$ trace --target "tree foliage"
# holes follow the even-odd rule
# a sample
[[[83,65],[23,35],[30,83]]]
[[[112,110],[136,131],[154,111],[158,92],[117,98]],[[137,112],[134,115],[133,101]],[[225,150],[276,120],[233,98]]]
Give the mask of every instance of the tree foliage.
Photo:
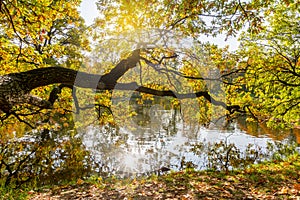
[[[75,0],[67,2],[63,1],[52,1],[44,0],[42,1],[1,1],[1,55],[1,74],[5,74],[13,72],[18,72],[58,64],[68,67],[78,68],[81,61],[80,48],[86,48],[87,41],[84,36],[84,28],[83,21],[76,10],[80,2]]]
[[[19,78],[25,82],[18,85],[10,85],[10,94],[15,93],[15,101],[12,97],[0,103],[1,125],[0,129],[1,151],[0,167],[1,175],[1,186],[4,180],[5,185],[12,184],[17,186],[29,182],[34,182],[44,176],[46,182],[57,175],[54,179],[61,180],[61,170],[67,170],[68,167],[54,164],[63,159],[68,159],[67,165],[73,162],[74,166],[80,166],[79,162],[84,156],[84,151],[81,155],[78,141],[72,140],[66,141],[61,139],[65,134],[70,135],[65,129],[72,129],[73,125],[71,120],[72,116],[68,110],[72,109],[70,88],[59,93],[60,106],[55,105],[49,109],[39,108],[35,103],[40,102],[46,102],[52,90],[56,88],[56,85],[43,85],[29,89],[22,86],[35,82],[31,79]],[[24,72],[36,69],[57,65],[77,70],[82,63],[83,56],[82,52],[89,49],[88,40],[85,34],[86,28],[83,20],[77,11],[80,1],[63,1],[57,0],[53,1],[45,0],[40,1],[0,0],[1,31],[0,36],[0,74],[3,75]],[[28,98],[22,94],[25,93],[32,95],[34,104],[27,103]],[[46,141],[50,134],[55,134],[59,132],[58,136]],[[1,99],[6,94],[6,89],[2,88],[0,93]],[[1,78],[2,87],[10,79]],[[36,76],[36,80],[42,81],[46,74],[42,76]],[[72,175],[77,177],[75,168],[68,170],[76,173]]]
[[[112,101],[122,97],[131,98],[138,93],[135,104],[159,102],[154,96],[166,97],[163,102],[169,102],[168,109],[179,109],[186,122],[198,122],[207,125],[225,116],[229,119],[236,115],[245,115],[252,119],[274,123],[289,127],[299,126],[300,82],[299,21],[299,4],[297,0],[284,1],[270,0],[237,1],[231,0],[205,1],[135,0],[108,1],[104,0],[98,1],[97,5],[100,15],[89,30],[77,11],[80,1],[76,0],[28,0],[0,0],[0,47],[0,90],[1,148],[0,171],[1,175],[9,173],[5,182],[19,184],[43,173],[61,175],[65,172],[65,166],[59,162],[63,159],[75,169],[83,169],[88,162],[89,154],[79,148],[81,144],[76,138],[76,128],[82,126],[71,119],[75,116],[80,118],[84,126],[93,122],[92,113],[97,119],[97,123],[111,123],[128,121],[129,117],[140,114],[121,103],[113,105]],[[240,34],[241,46],[236,52],[230,52],[227,47],[219,48],[215,45],[202,42],[202,36],[216,36],[224,33],[228,38]],[[12,140],[27,133],[36,137],[36,144]],[[84,176],[85,172],[77,170],[81,173],[69,175],[75,177]],[[68,136],[68,141],[63,141],[59,146],[55,143]],[[92,47],[89,46],[88,33],[93,41]],[[43,147],[45,138],[49,138],[47,147]],[[21,154],[14,159],[10,158],[12,154]],[[86,58],[83,53],[92,50]],[[59,152],[57,158],[50,152]],[[24,148],[28,149],[27,154],[22,154]],[[30,163],[34,163],[36,168],[30,168]],[[47,163],[40,159],[45,156]],[[11,154],[5,153],[9,148]]]
[[[261,121],[268,121],[270,126],[274,122],[283,126],[293,126],[299,124],[299,17],[299,1],[200,1],[154,1],[98,1],[98,8],[102,15],[95,23],[96,28],[94,34],[95,41],[99,41],[100,48],[95,48],[96,53],[105,48],[109,51],[120,52],[136,48],[137,43],[146,49],[152,49],[144,52],[145,56],[140,63],[140,68],[151,68],[163,75],[163,71],[167,71],[165,86],[176,91],[180,90],[171,77],[184,77],[185,80],[179,80],[183,88],[186,79],[189,83],[189,87],[197,91],[207,90],[208,80],[220,81],[226,92],[227,105],[237,105],[242,108],[240,111],[247,113],[250,118]],[[222,33],[230,37],[242,31],[244,32],[241,37],[241,48],[235,53],[209,45],[203,45],[200,41],[201,36],[206,35],[216,36]],[[211,72],[212,68],[220,73],[212,77],[208,76]],[[216,97],[216,88],[209,90],[211,97]],[[189,49],[180,46],[184,42],[188,43]],[[142,76],[137,74],[133,77],[149,77],[141,72]],[[162,61],[162,58],[168,58],[171,54],[172,59]],[[191,45],[188,40],[198,41]],[[181,43],[177,41],[188,38],[189,39]],[[205,112],[207,117],[210,112]],[[203,104],[198,106],[203,108]]]
[[[248,106],[249,110],[260,120],[268,120],[270,125],[280,124],[281,126],[290,125],[299,125],[300,109],[300,95],[299,91],[300,81],[300,59],[299,14],[299,6],[297,2],[281,2],[274,4],[272,9],[267,10],[266,15],[266,20],[262,25],[262,29],[258,34],[246,33],[241,36],[241,47],[239,51],[240,56],[245,62],[242,67],[245,69],[245,75],[243,80],[245,89],[239,90],[239,94],[241,98],[236,98],[237,101],[242,101],[243,106]]]

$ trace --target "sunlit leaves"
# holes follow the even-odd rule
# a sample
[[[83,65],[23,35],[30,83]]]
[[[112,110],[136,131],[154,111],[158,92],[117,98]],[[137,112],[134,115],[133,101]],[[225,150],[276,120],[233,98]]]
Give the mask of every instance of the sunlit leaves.
[[[299,94],[300,78],[299,57],[300,53],[299,49],[300,45],[299,34],[299,11],[294,0],[288,4],[284,2],[277,2],[266,18],[267,20],[263,27],[264,30],[257,34],[250,34],[242,37],[243,47],[242,51],[243,55],[247,56],[248,61],[247,71],[245,75],[247,88],[247,92],[252,95],[247,97],[252,103],[253,112],[265,120],[270,118],[269,125],[279,125],[283,126],[286,123],[293,126],[299,124],[299,119],[300,115],[299,111],[300,107]]]
[[[77,70],[83,61],[82,51],[89,50],[89,44],[85,32],[86,28],[76,8],[81,4],[79,0],[66,1],[62,0],[56,1],[42,0],[40,1],[9,1],[1,2],[1,10],[0,14],[2,21],[0,27],[1,31],[0,38],[0,62],[1,66],[0,75],[5,74],[24,71],[37,68],[59,65]],[[47,117],[55,115],[55,112],[62,114],[72,111],[72,96],[69,90],[64,89],[59,97],[60,105],[55,104],[51,112],[41,111],[36,107],[28,105],[20,106],[13,109],[19,114],[24,114],[20,118],[33,125],[38,121],[40,116],[44,121]],[[31,91],[31,94],[38,96],[46,100],[54,86],[46,86]],[[51,123],[50,127],[55,123]],[[34,117],[35,113],[38,116]]]
[[[17,0],[0,1],[0,16],[1,20],[0,31],[0,75],[25,71],[32,69],[59,65],[77,70],[82,63],[82,50],[89,50],[89,44],[85,32],[86,28],[76,8],[80,5],[80,0],[73,0],[69,1],[61,0],[29,0],[27,1]],[[50,109],[41,109],[37,106],[26,104],[14,106],[11,111],[14,115],[10,113],[8,114],[1,111],[1,125],[0,129],[1,143],[1,174],[2,182],[6,177],[7,183],[21,184],[28,179],[40,182],[52,180],[55,173],[57,176],[56,182],[62,179],[60,174],[66,175],[62,170],[72,171],[69,177],[72,179],[80,171],[79,168],[84,169],[82,161],[87,154],[78,147],[82,144],[78,141],[63,141],[58,138],[64,138],[63,134],[68,134],[72,138],[74,135],[74,131],[67,132],[71,129],[75,129],[72,120],[72,90],[68,89],[64,89],[58,95],[58,99]],[[49,86],[36,88],[35,90],[31,91],[31,95],[35,95],[42,99],[47,100],[54,86]],[[21,141],[27,133],[32,141]],[[58,161],[62,165],[61,160],[65,159],[64,166],[54,166]],[[50,133],[50,135],[45,134],[48,141],[45,141],[43,137],[44,131]],[[74,167],[77,171],[67,168]],[[4,161],[8,166],[4,166]],[[47,180],[47,176],[52,177]],[[21,138],[19,142],[17,138]],[[44,179],[40,181],[39,178]]]
[[[120,33],[123,32],[156,29],[163,29],[181,31],[187,35],[196,37],[202,34],[212,35],[216,36],[222,32],[226,33],[228,36],[232,35],[236,35],[238,30],[242,28],[246,23],[250,24],[249,28],[253,30],[260,30],[261,17],[258,13],[258,9],[269,6],[270,2],[259,3],[230,1],[174,1],[167,0],[163,1],[154,0],[148,1],[125,1],[99,1],[98,6],[101,16],[97,21],[96,24],[106,30],[104,34]]]
[[[75,53],[79,51],[78,47],[83,43],[84,39],[75,38],[75,31],[77,35],[82,34],[83,26],[82,21],[78,13],[77,8],[80,2],[76,0],[70,2],[60,1],[53,1],[43,0],[41,1],[8,1],[2,2],[0,15],[3,20],[0,26],[2,33],[0,36],[1,40],[5,40],[5,43],[1,42],[2,49],[6,51],[0,54],[6,59],[1,60],[0,62],[2,66],[4,65],[4,71],[1,67],[1,74],[6,73],[5,67],[10,69],[15,72],[27,70],[39,67],[44,67],[53,64],[60,63],[63,57],[65,59]],[[81,58],[78,55],[77,60]]]

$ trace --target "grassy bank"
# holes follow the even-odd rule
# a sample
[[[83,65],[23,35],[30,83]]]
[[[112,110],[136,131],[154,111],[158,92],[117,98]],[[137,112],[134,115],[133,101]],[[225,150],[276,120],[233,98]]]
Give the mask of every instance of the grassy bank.
[[[154,199],[297,199],[300,195],[300,155],[293,155],[282,161],[277,161],[267,162],[251,166],[246,169],[227,172],[208,171],[196,171],[192,169],[188,169],[178,172],[173,172],[160,176],[145,177],[131,180],[120,180],[113,178],[102,180],[101,177],[94,177],[84,181],[81,180],[61,186],[54,186],[49,189],[42,189],[39,191],[6,191],[6,195],[2,199],[73,199],[77,198],[82,199]],[[5,195],[3,190],[1,195]]]

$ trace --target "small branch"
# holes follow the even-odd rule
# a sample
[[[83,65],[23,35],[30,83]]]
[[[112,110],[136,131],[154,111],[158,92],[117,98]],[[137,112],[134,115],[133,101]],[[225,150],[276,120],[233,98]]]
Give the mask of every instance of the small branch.
[[[217,79],[208,78],[198,77],[188,76],[180,72],[170,69],[164,68],[160,68],[158,67],[161,63],[156,64],[143,57],[141,57],[141,60],[144,60],[147,65],[151,67],[156,71],[160,73],[165,73],[169,72],[177,75],[184,78],[198,80],[210,80],[219,81],[219,79],[215,78]]]
[[[10,113],[18,119],[18,121],[19,121],[26,124],[27,125],[31,128],[34,129],[34,125],[33,127],[31,124],[24,120],[19,117],[19,115],[14,112],[12,112]]]
[[[9,11],[9,10],[4,2],[2,2],[2,5],[4,9],[4,14],[5,14],[9,21],[12,26],[14,32],[17,36],[19,39],[21,43],[23,40],[19,34],[18,33],[16,29],[11,15]]]

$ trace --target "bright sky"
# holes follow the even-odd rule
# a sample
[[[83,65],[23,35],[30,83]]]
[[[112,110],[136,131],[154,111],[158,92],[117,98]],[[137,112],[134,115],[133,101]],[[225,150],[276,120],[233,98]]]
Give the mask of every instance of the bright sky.
[[[84,18],[87,25],[91,25],[93,23],[94,19],[98,14],[97,8],[95,3],[96,3],[97,0],[82,0],[81,6],[80,6],[79,10],[81,14],[82,17]],[[229,45],[230,49],[229,47],[230,50],[235,50],[237,49],[239,44],[236,38],[228,38],[226,42],[225,40],[225,36],[224,35],[220,35],[217,37],[205,37],[205,36],[201,39],[204,41],[209,41],[212,43],[219,45],[221,47],[225,47],[223,46]]]
[[[87,25],[91,25],[92,24],[94,19],[98,14],[97,8],[95,3],[96,3],[97,0],[82,0],[81,6],[80,6],[79,10],[80,12],[82,17],[84,18]]]

